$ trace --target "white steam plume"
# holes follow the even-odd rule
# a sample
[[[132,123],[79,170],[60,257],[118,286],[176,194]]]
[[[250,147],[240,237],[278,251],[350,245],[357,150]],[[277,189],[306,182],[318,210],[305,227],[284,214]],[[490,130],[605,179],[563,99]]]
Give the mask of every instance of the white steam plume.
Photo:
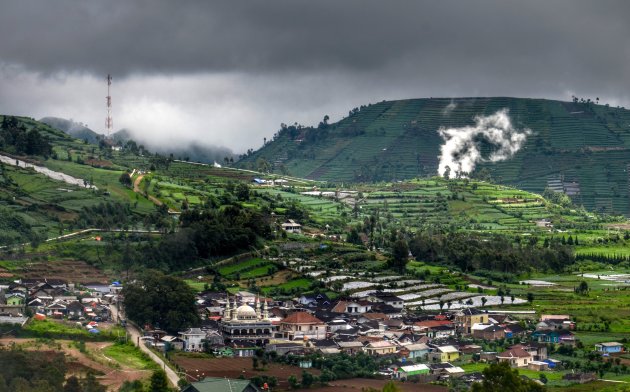
[[[450,116],[451,112],[456,109],[458,105],[451,99],[451,100],[447,106],[445,106],[441,113],[444,116]]]
[[[510,158],[522,147],[527,137],[533,132],[527,128],[519,130],[514,128],[508,115],[509,109],[502,109],[489,116],[475,116],[475,125],[458,128],[440,128],[438,132],[445,142],[441,147],[439,160],[438,174],[443,177],[448,166],[452,174],[459,173],[465,175],[473,171],[478,162],[496,162]],[[492,151],[486,157],[482,156],[480,146],[483,142],[492,146]]]

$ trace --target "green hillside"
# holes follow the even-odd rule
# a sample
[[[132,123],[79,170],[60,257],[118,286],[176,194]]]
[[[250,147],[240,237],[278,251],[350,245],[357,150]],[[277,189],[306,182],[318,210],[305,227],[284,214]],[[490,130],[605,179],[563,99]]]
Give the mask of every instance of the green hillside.
[[[460,127],[474,124],[474,116],[489,115],[507,107],[515,128],[531,128],[532,132],[521,150],[508,161],[479,164],[472,175],[540,193],[548,186],[571,194],[575,202],[589,209],[607,213],[630,213],[628,166],[630,162],[630,111],[587,102],[566,102],[547,100],[497,97],[492,98],[420,99],[381,102],[353,109],[345,119],[333,124],[322,123],[318,128],[294,126],[283,127],[263,148],[244,157],[239,163],[241,168],[271,168],[274,172],[338,183],[345,182],[388,181],[436,175],[440,148],[443,142],[437,131],[441,127]]]

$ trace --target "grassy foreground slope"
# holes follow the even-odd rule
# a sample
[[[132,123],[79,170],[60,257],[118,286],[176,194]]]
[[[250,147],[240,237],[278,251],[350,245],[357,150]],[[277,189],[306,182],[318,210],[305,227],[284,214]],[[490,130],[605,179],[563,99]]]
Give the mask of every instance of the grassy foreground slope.
[[[560,102],[551,100],[497,97],[491,98],[419,99],[380,102],[352,110],[347,117],[336,123],[315,128],[289,126],[282,129],[261,149],[248,155],[238,164],[242,167],[256,168],[267,162],[275,172],[287,171],[296,176],[335,182],[387,181],[434,175],[437,171],[439,151],[443,142],[437,131],[441,127],[460,127],[474,124],[474,116],[489,115],[506,107],[515,126],[519,128],[530,128],[533,132],[523,147],[512,159],[503,162],[483,164],[477,167],[477,175],[489,176],[495,181],[540,193],[554,180],[578,184],[580,194],[575,201],[590,209],[608,213],[613,212],[630,213],[630,203],[628,197],[628,166],[630,162],[630,111],[591,103]]]

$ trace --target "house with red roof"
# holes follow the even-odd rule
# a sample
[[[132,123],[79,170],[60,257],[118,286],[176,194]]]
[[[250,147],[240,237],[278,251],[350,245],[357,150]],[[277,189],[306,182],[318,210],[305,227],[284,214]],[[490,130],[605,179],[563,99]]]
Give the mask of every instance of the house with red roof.
[[[294,339],[301,339],[318,340],[326,338],[327,331],[327,327],[325,323],[316,317],[305,311],[299,311],[291,314],[285,318],[280,323],[279,330],[283,337],[293,340]]]

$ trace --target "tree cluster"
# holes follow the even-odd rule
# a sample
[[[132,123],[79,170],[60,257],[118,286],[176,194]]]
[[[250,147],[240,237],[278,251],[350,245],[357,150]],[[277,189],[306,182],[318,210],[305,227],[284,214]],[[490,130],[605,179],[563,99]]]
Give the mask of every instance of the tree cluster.
[[[271,238],[271,229],[268,221],[268,217],[256,211],[232,205],[221,208],[208,208],[185,210],[180,217],[180,227],[178,231],[164,235],[159,242],[149,242],[139,248],[143,265],[153,268],[176,270],[198,264],[199,260],[225,256],[249,250],[257,246],[260,238]]]
[[[125,312],[128,318],[141,326],[149,325],[166,330],[170,333],[176,333],[198,323],[199,319],[195,306],[195,293],[183,280],[154,271],[149,271],[136,281],[126,284],[123,290]]]
[[[48,158],[52,153],[52,146],[47,137],[43,136],[40,132],[35,129],[28,130],[26,126],[19,121],[16,117],[9,116],[5,116],[0,124],[0,148],[5,149],[10,152],[20,155],[24,154],[29,155],[41,155]]]
[[[79,217],[76,223],[81,227],[94,227],[110,229],[111,228],[120,228],[127,224],[131,223],[131,219],[132,215],[130,206],[115,202],[103,202],[96,205],[88,207],[83,207],[79,213]]]
[[[106,388],[100,385],[92,373],[88,373],[86,377],[80,379],[74,376],[69,377],[66,381],[67,366],[64,352],[49,352],[45,355],[35,355],[31,352],[15,349],[0,349],[0,391],[31,392],[105,392]]]
[[[430,234],[424,232],[416,235],[409,243],[409,247],[413,255],[419,260],[447,263],[455,266],[466,272],[481,270],[496,271],[506,273],[513,273],[524,272],[532,269],[560,271],[565,267],[575,262],[575,257],[570,247],[561,244],[553,243],[546,247],[538,248],[535,244],[525,243],[513,244],[509,239],[501,236],[495,236],[487,238],[468,233]]]

